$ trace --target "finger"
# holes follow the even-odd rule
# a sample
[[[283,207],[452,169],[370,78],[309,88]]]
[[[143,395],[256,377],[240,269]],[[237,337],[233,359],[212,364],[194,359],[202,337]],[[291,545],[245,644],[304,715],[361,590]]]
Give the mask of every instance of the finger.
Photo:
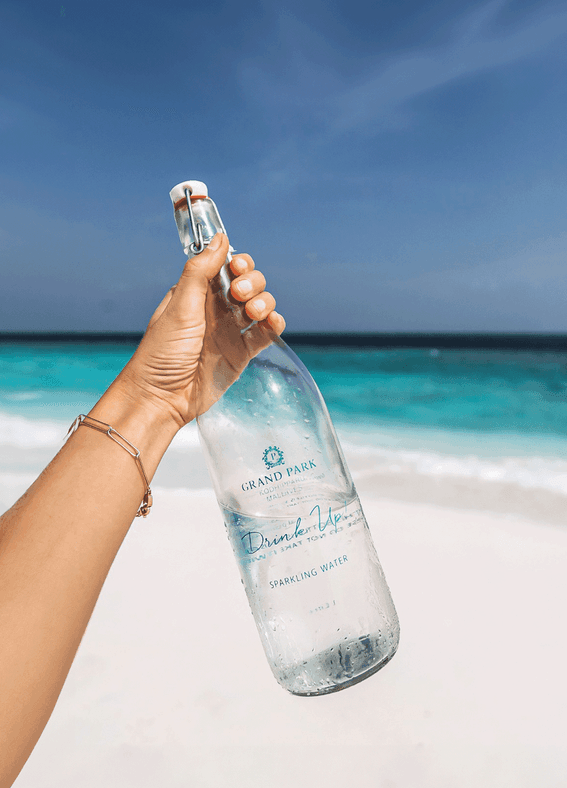
[[[179,311],[183,315],[198,319],[203,316],[206,297],[210,280],[219,272],[227,257],[229,248],[228,236],[218,232],[204,251],[187,261],[170,303],[172,308]]]
[[[248,316],[252,319],[258,321],[264,320],[274,310],[276,302],[274,297],[268,292],[264,291],[260,296],[253,298],[245,304],[245,310]]]
[[[232,273],[238,276],[254,270],[255,264],[252,258],[247,254],[240,254],[234,256],[230,262],[230,266]]]
[[[161,315],[167,307],[176,288],[175,284],[166,294],[154,312],[149,322],[148,327],[149,328],[155,324]]]
[[[228,254],[229,244],[228,237],[219,231],[213,238],[207,247],[199,254],[187,260],[181,276],[180,282],[185,279],[191,279],[196,275],[205,277],[209,280],[213,278],[219,271],[225,261]]]
[[[261,324],[269,328],[277,334],[278,336],[282,334],[286,327],[286,322],[282,315],[274,310],[273,310],[264,321],[261,321]]]
[[[279,336],[285,328],[285,321],[279,313],[272,311],[266,319],[256,323],[242,335],[247,347],[249,353],[251,357],[255,356],[271,343],[274,334]]]
[[[240,301],[249,300],[253,297],[263,292],[266,286],[266,280],[263,274],[259,271],[251,271],[251,272],[237,278],[231,283],[231,291],[233,296]]]

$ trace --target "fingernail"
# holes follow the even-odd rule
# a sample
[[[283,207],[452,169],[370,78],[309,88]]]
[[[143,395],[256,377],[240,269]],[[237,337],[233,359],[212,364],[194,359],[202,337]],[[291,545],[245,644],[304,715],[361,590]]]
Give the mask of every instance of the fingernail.
[[[259,300],[255,300],[253,305],[255,310],[259,313],[262,313],[266,308],[266,304],[264,300],[258,299]]]
[[[252,289],[252,284],[247,280],[243,280],[237,284],[238,291],[243,295],[245,295],[251,291]]]
[[[209,249],[215,251],[221,247],[223,234],[219,232],[217,232],[209,244]]]

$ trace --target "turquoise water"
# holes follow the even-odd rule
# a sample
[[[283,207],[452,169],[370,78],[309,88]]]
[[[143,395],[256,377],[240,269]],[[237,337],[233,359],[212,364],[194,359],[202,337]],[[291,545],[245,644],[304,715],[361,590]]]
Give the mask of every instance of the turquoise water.
[[[15,343],[11,345],[0,345],[0,412],[17,413],[25,416],[47,418],[67,418],[76,412],[78,406],[80,411],[92,406],[127,362],[135,350],[135,345],[76,343],[75,342],[40,343]]]
[[[529,434],[567,435],[567,354],[465,350],[381,349],[359,350],[321,350],[313,348],[300,351],[300,356],[314,376],[332,413],[339,421],[362,420],[374,423],[489,433],[515,432]]]
[[[567,436],[567,354],[553,353],[403,349],[352,349],[300,348],[298,354],[312,373],[335,420],[340,423],[432,428],[489,433],[509,432],[531,435]],[[73,416],[75,406],[86,407],[98,398],[132,355],[134,345],[62,343],[0,345],[0,411],[32,416]]]
[[[347,455],[357,452],[368,467],[412,468],[413,472],[473,476],[483,479],[498,479],[567,493],[567,353],[479,350],[411,349],[348,349],[300,347],[297,352],[313,375],[327,403]],[[0,444],[7,459],[10,449],[57,448],[66,428],[79,412],[87,412],[126,363],[135,349],[134,344],[54,342],[0,344]],[[195,449],[198,445],[195,427],[190,425],[173,447]]]

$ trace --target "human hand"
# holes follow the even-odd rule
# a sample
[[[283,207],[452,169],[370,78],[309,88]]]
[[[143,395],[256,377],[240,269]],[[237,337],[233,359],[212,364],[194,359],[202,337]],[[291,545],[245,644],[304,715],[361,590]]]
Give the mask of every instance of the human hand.
[[[246,323],[258,322],[243,333],[233,313],[213,291],[214,279],[224,264],[229,250],[228,238],[219,232],[203,252],[187,261],[178,284],[170,289],[154,313],[138,349],[115,382],[124,387],[130,397],[141,397],[162,409],[181,427],[208,409],[241,374],[249,360],[270,344],[275,335],[280,335],[286,326],[283,317],[274,311],[275,299],[265,288],[266,281],[261,272],[256,270],[252,258],[244,254],[234,255],[229,267],[235,278],[231,284],[231,296],[242,304]]]

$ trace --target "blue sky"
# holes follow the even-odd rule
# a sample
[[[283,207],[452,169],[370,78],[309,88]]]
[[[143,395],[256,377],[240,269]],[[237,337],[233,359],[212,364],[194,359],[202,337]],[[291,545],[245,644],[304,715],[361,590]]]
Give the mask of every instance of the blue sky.
[[[370,4],[356,0],[292,0],[284,5],[266,2],[85,2],[2,2],[0,3],[0,249],[3,277],[0,330],[141,330],[184,263],[167,192],[188,177],[207,182],[236,249],[250,252],[266,275],[291,331],[567,331],[567,8],[563,2],[506,1],[429,3],[392,0]]]

